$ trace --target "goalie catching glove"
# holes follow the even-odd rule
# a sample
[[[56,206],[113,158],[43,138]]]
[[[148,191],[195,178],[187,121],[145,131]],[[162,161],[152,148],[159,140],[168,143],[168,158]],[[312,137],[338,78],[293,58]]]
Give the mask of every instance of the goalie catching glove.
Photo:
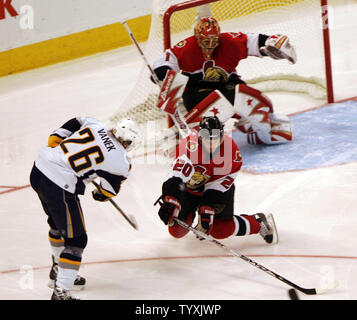
[[[290,63],[295,64],[297,60],[297,58],[295,50],[293,46],[291,45],[288,37],[283,35],[277,34],[278,35],[273,35],[268,38],[265,42],[265,46],[260,48],[260,51],[266,55],[267,55],[274,59],[287,59]]]

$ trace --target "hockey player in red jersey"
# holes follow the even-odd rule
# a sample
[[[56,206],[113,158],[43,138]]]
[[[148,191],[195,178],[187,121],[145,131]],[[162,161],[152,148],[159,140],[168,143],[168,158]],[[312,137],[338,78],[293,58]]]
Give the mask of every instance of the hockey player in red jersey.
[[[267,217],[262,213],[251,215],[234,215],[234,200],[235,186],[234,182],[242,165],[242,160],[239,148],[230,136],[224,134],[223,126],[217,117],[206,117],[200,122],[199,131],[195,131],[189,136],[181,141],[178,147],[176,156],[167,179],[162,185],[162,195],[159,200],[160,204],[159,214],[160,218],[168,227],[169,232],[173,237],[180,238],[187,234],[188,230],[175,223],[173,218],[178,218],[191,226],[195,218],[196,212],[198,213],[198,222],[195,228],[217,239],[221,239],[233,236],[241,236],[259,233],[267,243],[277,243],[277,234],[272,216]]]
[[[175,104],[181,95],[187,113],[185,117],[187,123],[192,127],[204,116],[217,115],[221,121],[225,122],[232,117],[238,119],[237,128],[247,134],[248,144],[266,144],[285,143],[292,140],[292,131],[288,117],[274,113],[271,101],[259,91],[246,85],[237,73],[236,69],[240,61],[250,56],[261,57],[268,56],[274,59],[286,59],[292,63],[296,63],[296,54],[287,36],[229,32],[221,33],[217,20],[212,17],[207,17],[198,21],[194,29],[194,35],[181,41],[171,48],[165,51],[153,64],[153,68],[159,80],[163,80],[163,86],[159,98],[158,107],[163,110],[170,104]],[[168,84],[168,77],[173,78]]]

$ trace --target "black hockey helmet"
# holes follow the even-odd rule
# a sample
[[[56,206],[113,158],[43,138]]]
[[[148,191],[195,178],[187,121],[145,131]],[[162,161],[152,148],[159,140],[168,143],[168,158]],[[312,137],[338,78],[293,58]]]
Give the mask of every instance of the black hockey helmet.
[[[224,133],[224,126],[216,116],[208,116],[210,117],[205,117],[201,120],[199,128],[199,137],[202,139],[207,139],[214,140],[218,139],[222,140]]]

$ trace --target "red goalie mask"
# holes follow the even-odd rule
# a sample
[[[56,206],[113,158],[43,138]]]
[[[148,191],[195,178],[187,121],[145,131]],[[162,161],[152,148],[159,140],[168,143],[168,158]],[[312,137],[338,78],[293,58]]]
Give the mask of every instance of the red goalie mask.
[[[220,32],[220,28],[218,23],[216,19],[212,17],[207,17],[198,21],[194,29],[194,34],[198,42],[198,44],[206,58],[210,58],[214,50],[219,44]]]

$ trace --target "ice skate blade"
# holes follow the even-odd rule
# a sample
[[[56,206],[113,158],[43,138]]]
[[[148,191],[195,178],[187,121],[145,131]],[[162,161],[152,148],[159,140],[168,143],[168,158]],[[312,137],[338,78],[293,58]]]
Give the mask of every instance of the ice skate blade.
[[[279,238],[278,233],[275,222],[273,215],[270,212],[266,217],[268,223],[272,226],[273,230],[273,240],[271,244],[269,245],[273,245],[278,243],[279,242]]]
[[[86,285],[74,285],[72,289],[70,290],[73,291],[80,291],[84,290],[85,286]],[[55,280],[49,280],[48,285],[49,288],[54,289],[55,284]]]

